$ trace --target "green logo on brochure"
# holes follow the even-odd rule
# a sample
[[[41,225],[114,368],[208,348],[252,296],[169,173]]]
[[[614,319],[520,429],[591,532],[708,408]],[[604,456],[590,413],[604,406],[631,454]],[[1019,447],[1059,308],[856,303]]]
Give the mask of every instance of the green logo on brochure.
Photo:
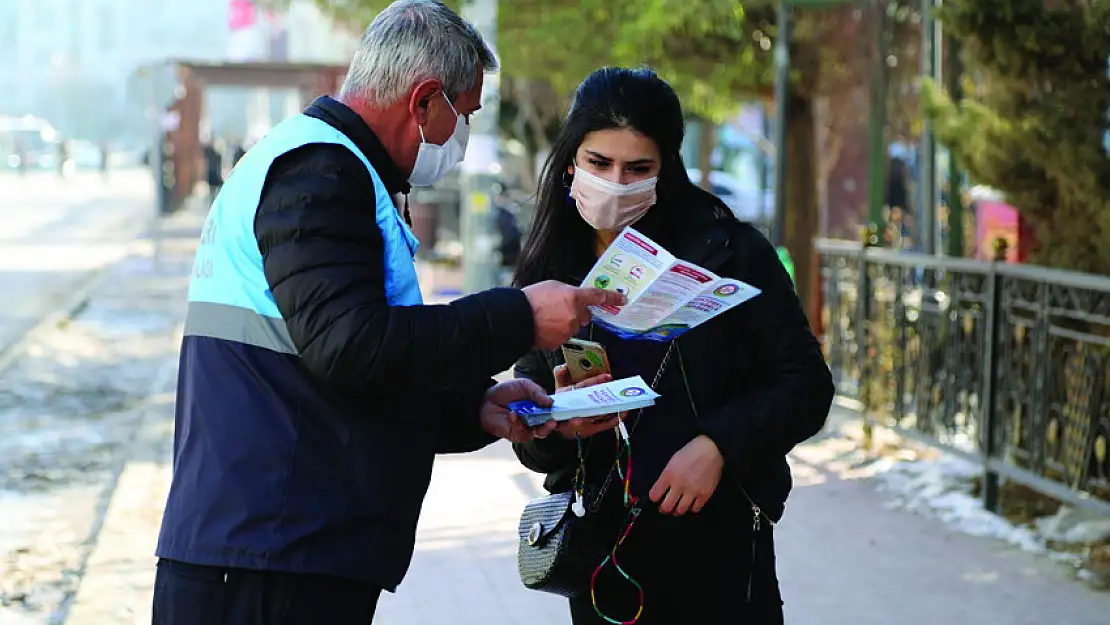
[[[620,395],[624,397],[636,397],[641,396],[645,394],[645,390],[641,388],[635,387],[630,387],[624,389],[620,391]]]
[[[611,281],[610,277],[606,275],[600,275],[595,278],[594,285],[598,288],[602,289],[606,289],[610,285]]]

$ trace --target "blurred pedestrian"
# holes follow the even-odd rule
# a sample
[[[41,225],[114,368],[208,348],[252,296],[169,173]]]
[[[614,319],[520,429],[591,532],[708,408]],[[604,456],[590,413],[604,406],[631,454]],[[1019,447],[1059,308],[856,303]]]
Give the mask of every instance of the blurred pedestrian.
[[[509,207],[512,201],[508,194],[507,186],[503,183],[497,183],[495,196],[493,202],[499,236],[499,249],[502,267],[509,270],[515,269],[517,263],[522,243],[522,235],[517,216]]]
[[[206,172],[206,180],[209,191],[209,204],[213,203],[218,195],[224,183],[223,164],[223,158],[221,153],[214,142],[206,142],[203,147]]]
[[[555,348],[589,320],[589,306],[622,303],[616,294],[548,281],[523,289],[492,289],[440,306],[424,306],[413,258],[418,242],[390,199],[391,193],[408,193],[412,185],[433,185],[464,158],[471,115],[478,111],[484,72],[496,70],[496,59],[475,28],[438,1],[401,0],[380,12],[361,39],[338,100],[325,96],[270,131],[240,162],[210,210],[195,261],[179,372],[173,478],[157,548],[159,561],[154,593],[155,625],[366,625],[372,619],[381,590],[394,591],[410,565],[420,507],[428,487],[435,453],[474,451],[502,438],[520,442],[548,434],[550,425],[530,431],[506,406],[514,400],[551,401],[536,384],[520,380],[495,384],[492,378],[533,347]]]
[[[232,167],[238,164],[238,163],[245,155],[247,150],[243,141],[237,141],[235,144],[232,162]]]
[[[788,275],[773,246],[750,224],[742,223],[719,198],[691,183],[681,157],[684,115],[673,88],[650,71],[608,68],[595,71],[580,85],[541,178],[533,227],[521,255],[516,284],[526,285],[549,279],[580,280],[625,227],[631,225],[678,257],[761,289],[759,296],[666,343],[625,339],[592,324],[578,336],[604,345],[612,371],[573,386],[559,350],[535,350],[517,363],[514,375],[539,382],[549,393],[637,375],[653,382],[661,397],[655,406],[619,420],[616,416],[581,427],[563,424],[552,437],[513,445],[524,466],[547,475],[544,486],[553,493],[605,493],[596,510],[579,517],[566,514],[568,550],[577,550],[583,567],[554,570],[552,592],[568,595],[573,625],[635,622],[641,625],[680,625],[710,623],[771,625],[784,621],[775,567],[773,525],[781,518],[792,481],[785,455],[797,444],[819,432],[827,417],[834,391],[830,373]],[[587,541],[591,535],[602,538],[595,552]]]
[[[57,172],[60,177],[64,178],[68,174],[69,156],[68,142],[64,139],[58,141],[56,145],[57,155]]]
[[[21,176],[26,174],[28,167],[29,153],[22,138],[23,137],[16,137],[15,141],[14,150],[17,166],[17,171]]]
[[[103,177],[107,178],[109,169],[110,153],[109,143],[106,141],[101,141],[99,145],[99,160],[98,167],[100,172]]]

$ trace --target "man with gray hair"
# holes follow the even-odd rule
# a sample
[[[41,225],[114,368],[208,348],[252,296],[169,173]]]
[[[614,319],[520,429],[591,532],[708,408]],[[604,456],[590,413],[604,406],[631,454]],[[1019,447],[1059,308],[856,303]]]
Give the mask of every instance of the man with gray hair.
[[[438,306],[423,305],[413,259],[418,243],[390,198],[414,185],[432,185],[464,158],[471,115],[478,112],[484,72],[496,70],[496,58],[474,28],[438,1],[400,0],[383,11],[367,29],[338,100],[321,96],[301,114],[280,123],[238,162],[211,209],[196,254],[181,354],[175,425],[173,477],[157,548],[159,560],[154,595],[155,625],[368,624],[382,590],[393,591],[403,578],[412,557],[417,519],[430,479],[434,454],[476,450],[500,438],[519,442],[548,434],[552,426],[530,430],[507,408],[510,402],[528,398],[547,406],[551,399],[535,384],[520,380],[496,384],[491,378],[533,348],[554,349],[589,322],[589,306],[624,303],[618,294],[549,282],[524,289],[493,289]]]

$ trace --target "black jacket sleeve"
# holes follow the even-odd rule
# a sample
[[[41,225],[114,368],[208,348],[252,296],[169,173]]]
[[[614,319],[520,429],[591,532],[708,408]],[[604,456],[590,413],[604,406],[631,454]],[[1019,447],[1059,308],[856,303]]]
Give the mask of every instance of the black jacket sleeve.
[[[435,452],[442,454],[472,452],[483,448],[499,439],[485,431],[481,426],[479,418],[480,410],[483,404],[486,391],[496,383],[491,379],[484,384],[468,388],[448,389],[442,393],[439,433],[436,441]]]
[[[538,473],[554,473],[574,464],[577,459],[577,449],[576,442],[565,439],[556,433],[544,439],[535,439],[526,443],[514,443],[513,448],[518,458],[525,467]],[[555,392],[555,380],[553,371],[541,351],[534,350],[518,361],[514,367],[514,377],[530,379],[540,385],[550,394]]]
[[[819,432],[827,419],[835,388],[818,342],[812,332],[791,280],[772,245],[758,232],[751,230],[734,248],[736,254],[747,254],[745,276],[763,293],[741,307],[745,329],[742,335],[745,344],[737,347],[757,359],[763,373],[762,382],[753,392],[738,396],[718,409],[699,415],[699,428],[717,444],[727,463],[742,473],[784,457],[798,444]]]
[[[436,393],[450,387],[472,387],[503,371],[532,346],[534,329],[530,305],[521,290],[495,289],[465,297],[448,305],[390,307],[385,292],[384,240],[375,218],[375,198],[371,179],[363,163],[345,147],[311,143],[276,159],[268,175],[254,223],[267,281],[303,363],[310,372],[340,393],[357,397]]]

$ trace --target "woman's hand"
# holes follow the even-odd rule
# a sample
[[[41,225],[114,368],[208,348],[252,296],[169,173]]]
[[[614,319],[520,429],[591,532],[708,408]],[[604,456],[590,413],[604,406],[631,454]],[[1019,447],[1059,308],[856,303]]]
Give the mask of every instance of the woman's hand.
[[[558,423],[555,431],[565,438],[572,440],[578,436],[585,438],[615,428],[624,417],[624,413],[572,419]],[[556,383],[556,393],[574,390],[608,382],[614,378],[609,374],[602,374],[587,379],[576,384],[572,383],[567,365],[563,364],[556,367],[553,371]]]
[[[555,367],[553,371],[556,385],[556,393],[583,388],[612,381],[612,376],[607,373],[600,374],[578,383],[573,383],[567,365],[562,364]]]
[[[650,490],[649,496],[652,501],[660,504],[660,511],[664,514],[684,515],[688,512],[698,513],[714,493],[721,477],[724,465],[724,459],[717,446],[708,436],[700,435],[674,454],[657,481]]]

